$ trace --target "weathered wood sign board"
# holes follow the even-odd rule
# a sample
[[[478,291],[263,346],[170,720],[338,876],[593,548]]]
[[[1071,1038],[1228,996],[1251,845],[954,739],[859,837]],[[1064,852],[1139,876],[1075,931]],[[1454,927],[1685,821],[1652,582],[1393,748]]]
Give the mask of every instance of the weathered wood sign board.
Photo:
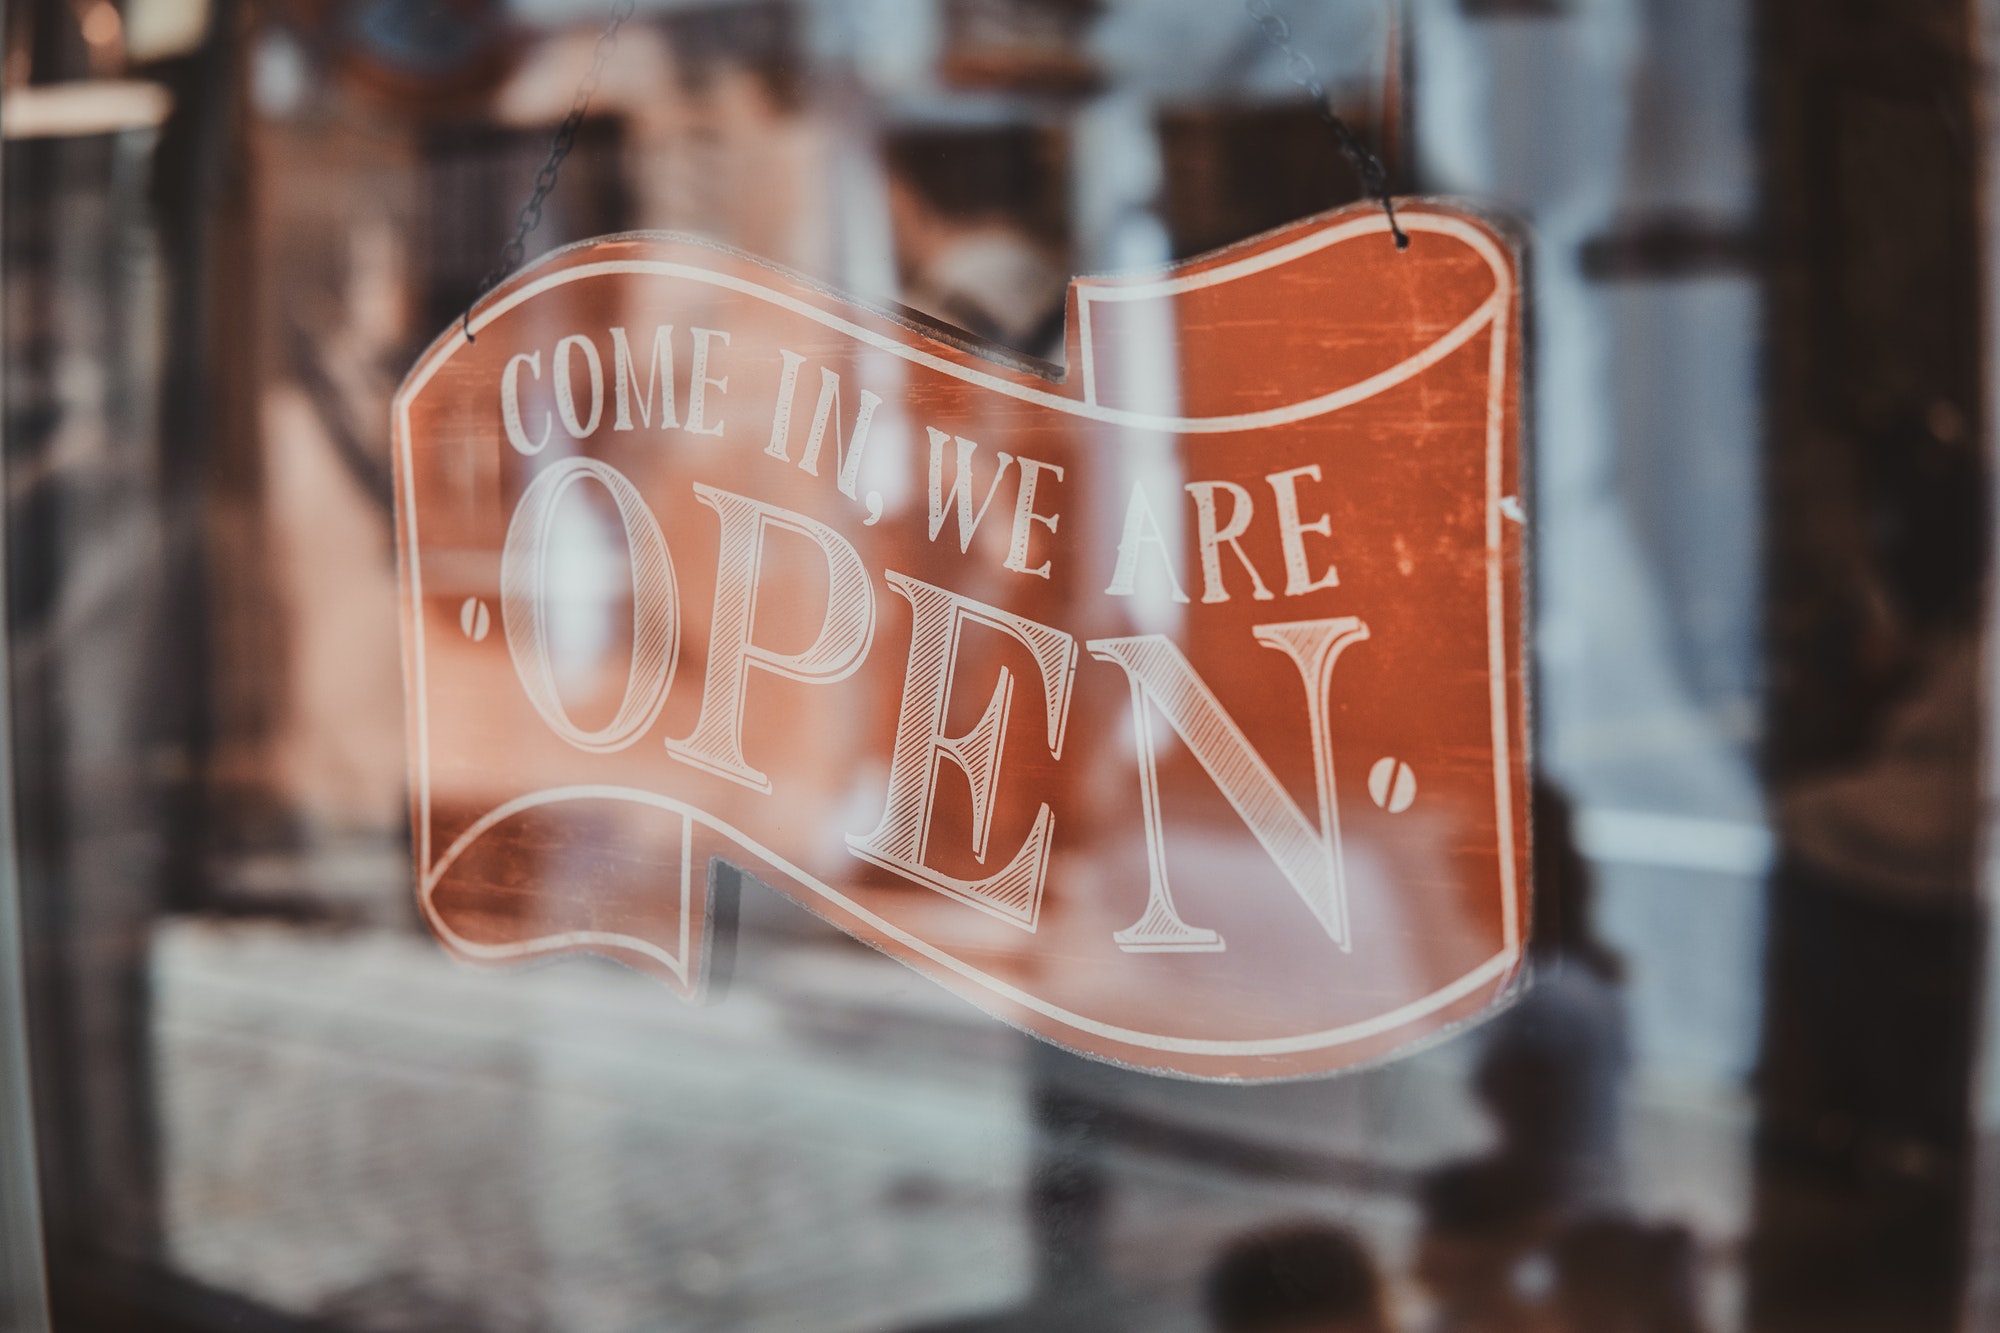
[[[707,986],[718,910],[711,861],[732,863],[998,1017],[1077,1052],[1150,1070],[1229,1081],[1290,1077],[1348,1068],[1476,1014],[1506,994],[1522,959],[1527,855],[1516,261],[1504,240],[1477,218],[1416,204],[1401,253],[1373,208],[1315,218],[1157,275],[1078,281],[1069,292],[1067,374],[1054,380],[735,253],[674,236],[619,236],[566,249],[511,280],[425,355],[396,400],[398,509],[418,893],[432,929],[460,957],[492,964],[588,950],[652,971],[692,998]]]

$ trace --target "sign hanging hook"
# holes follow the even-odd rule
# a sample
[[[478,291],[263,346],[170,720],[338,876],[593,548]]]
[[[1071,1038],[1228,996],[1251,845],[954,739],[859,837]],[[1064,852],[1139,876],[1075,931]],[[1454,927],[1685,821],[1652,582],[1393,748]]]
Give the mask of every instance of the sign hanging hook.
[[[1246,0],[1245,9],[1257,23],[1271,44],[1283,54],[1289,78],[1311,97],[1320,118],[1333,132],[1342,151],[1356,169],[1366,192],[1382,205],[1398,250],[1407,250],[1411,240],[1398,222],[1386,171],[1379,157],[1368,148],[1335,110],[1313,60],[1293,43],[1289,22],[1274,10],[1269,0]]]
[[[548,156],[536,176],[533,191],[517,216],[515,234],[503,250],[499,264],[484,277],[462,316],[462,328],[468,344],[476,341],[470,327],[470,312],[480,299],[524,262],[526,242],[541,223],[544,205],[557,184],[561,166],[574,147],[577,136],[618,40],[619,29],[634,15],[636,0],[617,0],[605,29],[597,41],[590,66],[576,89],[570,109],[552,137]]]

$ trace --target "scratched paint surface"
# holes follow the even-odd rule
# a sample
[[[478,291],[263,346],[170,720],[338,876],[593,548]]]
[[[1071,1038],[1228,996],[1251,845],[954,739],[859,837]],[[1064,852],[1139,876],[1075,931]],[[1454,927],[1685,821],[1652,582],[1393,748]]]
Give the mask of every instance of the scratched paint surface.
[[[1360,208],[1309,220],[1163,273],[1074,284],[1063,372],[989,355],[897,314],[862,307],[747,256],[660,234],[608,238],[562,251],[512,279],[425,354],[396,401],[397,489],[417,893],[434,933],[461,958],[497,964],[587,950],[648,970],[694,1001],[724,997],[736,866],[1002,1019],[1081,1053],[1163,1073],[1242,1081],[1326,1073],[1371,1060],[1484,1011],[1514,984],[1528,909],[1516,264],[1488,224],[1438,205],[1409,206],[1410,250],[1397,252],[1379,212]]]

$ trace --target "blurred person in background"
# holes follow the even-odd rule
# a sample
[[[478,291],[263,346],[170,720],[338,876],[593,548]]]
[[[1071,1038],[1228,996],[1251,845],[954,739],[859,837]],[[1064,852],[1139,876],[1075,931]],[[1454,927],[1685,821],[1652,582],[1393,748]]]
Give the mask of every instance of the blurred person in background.
[[[1496,1154],[1539,1201],[1560,1214],[1620,1207],[1622,1091],[1629,1067],[1623,961],[1596,936],[1593,921],[1593,884],[1575,842],[1571,806],[1563,794],[1544,781],[1535,787],[1535,869],[1529,985],[1519,1002],[1490,1025],[1475,1075],[1475,1091],[1501,1133]]]
[[[1685,1228],[1677,1226],[1649,1226],[1624,1218],[1609,1217],[1582,1220],[1565,1229],[1550,1248],[1555,1274],[1554,1302],[1558,1327],[1565,1333],[1701,1333],[1705,1326],[1697,1310],[1697,1276],[1693,1240]]]
[[[1674,1321],[1679,1310],[1691,1315],[1691,1301],[1667,1302],[1673,1272],[1691,1273],[1686,1235],[1664,1237],[1621,1217],[1623,1088],[1629,1069],[1623,962],[1594,932],[1592,879],[1576,845],[1570,803],[1545,781],[1535,788],[1536,840],[1530,983],[1518,1003],[1490,1024],[1476,1068],[1473,1089],[1498,1129],[1498,1145],[1483,1157],[1437,1169],[1424,1182],[1420,1277],[1439,1303],[1438,1333],[1485,1333],[1489,1330],[1682,1330],[1696,1325]]]
[[[1422,1227],[1416,1273],[1435,1305],[1428,1333],[1554,1333],[1557,1328],[1546,1306],[1548,1261],[1543,1249],[1550,1221],[1546,1204],[1516,1167],[1504,1161],[1490,1159],[1449,1164],[1427,1175],[1421,1189]]]
[[[1216,1333],[1389,1333],[1381,1282],[1366,1247],[1347,1231],[1319,1222],[1305,1222],[1245,1235],[1227,1246],[1212,1267],[1206,1282],[1206,1308]]]

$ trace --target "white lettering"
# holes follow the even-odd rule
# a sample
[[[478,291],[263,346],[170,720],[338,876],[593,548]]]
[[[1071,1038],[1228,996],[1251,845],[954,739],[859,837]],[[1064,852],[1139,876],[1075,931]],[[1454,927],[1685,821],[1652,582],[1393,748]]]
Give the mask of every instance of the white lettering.
[[[764,454],[789,463],[788,447],[796,385],[799,371],[805,359],[801,354],[781,348],[782,369],[771,434]]]
[[[1303,535],[1308,532],[1331,537],[1330,516],[1324,514],[1312,523],[1301,523],[1298,497],[1296,487],[1298,477],[1308,477],[1316,482],[1321,480],[1321,468],[1316,464],[1271,474],[1265,478],[1275,492],[1281,534],[1287,569],[1286,596],[1298,596],[1337,586],[1339,582],[1335,568],[1330,564],[1321,578],[1315,582],[1309,573]]]
[[[724,346],[730,345],[731,336],[729,332],[693,327],[694,347],[689,395],[689,407],[686,428],[690,433],[721,437],[725,422],[709,423],[707,391],[712,387],[720,395],[728,392],[728,377],[710,378],[711,340],[719,339]]]
[[[1203,573],[1203,604],[1228,602],[1229,598],[1224,582],[1219,551],[1223,543],[1228,545],[1253,582],[1255,601],[1274,600],[1274,595],[1266,586],[1257,570],[1241,547],[1239,539],[1248,528],[1254,515],[1254,503],[1248,491],[1231,482],[1195,482],[1185,486],[1196,504],[1198,541]],[[1232,496],[1232,509],[1227,525],[1217,528],[1215,495],[1218,490],[1226,491]]]
[[[651,726],[665,700],[675,672],[679,645],[678,596],[670,554],[659,526],[630,480],[609,465],[588,458],[569,458],[542,471],[527,488],[514,512],[504,544],[501,570],[502,614],[510,656],[528,699],[552,730],[570,745],[594,753],[611,753],[629,746]],[[570,718],[559,695],[549,641],[546,580],[549,536],[557,508],[569,490],[589,478],[606,487],[619,510],[626,538],[632,580],[633,638],[625,692],[614,718],[594,732],[581,729]]]
[[[653,425],[652,406],[656,390],[661,396],[660,429],[678,428],[674,379],[675,363],[671,340],[673,325],[657,326],[651,350],[647,385],[643,396],[638,399],[639,420],[649,428]],[[626,329],[617,326],[611,330],[614,353],[615,431],[634,430],[630,399],[639,389]]]
[[[571,437],[580,440],[595,432],[601,420],[604,391],[601,360],[592,340],[581,335],[570,335],[560,340],[555,351],[553,366],[557,412]],[[584,352],[590,375],[591,407],[589,422],[582,423],[578,421],[570,370],[570,354],[572,347],[580,347]]]
[[[956,444],[957,468],[950,496],[956,505],[961,553],[966,552],[993,499],[1001,480],[1014,460],[1007,452],[998,452],[999,464],[984,500],[975,514],[973,507],[973,456],[978,446],[975,442],[949,435],[933,426],[927,429],[930,444],[929,487],[929,540],[935,542],[943,528],[947,514],[942,479],[944,445],[950,440]]]
[[[856,486],[860,464],[875,410],[883,401],[879,396],[866,390],[861,391],[850,449],[843,438],[839,419],[841,377],[830,369],[821,367],[821,390],[799,467],[810,475],[818,476],[818,462],[830,420],[835,434],[838,490],[849,498],[856,498]]]
[[[1142,484],[1134,484],[1123,532],[1118,549],[1118,558],[1112,581],[1106,591],[1108,595],[1134,596],[1141,547],[1149,545],[1157,549],[1166,572],[1174,601],[1181,604],[1189,601],[1174,572],[1174,562],[1157,517],[1146,498]]]
[[[1017,459],[1021,473],[1009,553],[1003,567],[1010,570],[1047,579],[1051,577],[1052,562],[1047,560],[1032,569],[1027,566],[1032,524],[1040,523],[1052,533],[1057,531],[1061,515],[1036,513],[1034,509],[1039,473],[1052,472],[1057,483],[1064,480],[1064,469],[1022,456]]]
[[[1253,626],[1257,642],[1291,656],[1306,684],[1309,739],[1314,755],[1318,805],[1317,825],[1303,814],[1239,727],[1169,639],[1156,635],[1090,641],[1091,655],[1121,667],[1130,682],[1148,846],[1150,893],[1140,920],[1113,935],[1120,948],[1129,952],[1220,951],[1226,944],[1216,932],[1187,924],[1175,908],[1166,871],[1164,831],[1148,704],[1161,712],[1332,940],[1344,950],[1352,950],[1327,700],[1334,665],[1344,649],[1369,637],[1366,625],[1355,617]]]
[[[544,427],[539,441],[530,443],[524,429],[519,398],[518,372],[521,365],[527,363],[537,381],[542,377],[540,352],[513,355],[503,372],[501,402],[505,434],[510,444],[521,454],[531,456],[539,453],[547,446],[555,424],[551,414],[545,413]]]
[[[1003,666],[987,708],[970,730],[954,738],[944,732],[964,625],[977,624],[1009,636],[1027,648],[1036,662],[1045,709],[1047,745],[1053,757],[1060,758],[1078,655],[1075,640],[1068,634],[892,571],[886,581],[913,606],[911,649],[898,721],[885,809],[878,827],[866,837],[847,837],[854,855],[1032,932],[1036,927],[1053,834],[1052,808],[1043,803],[1026,838],[1004,867],[983,878],[963,879],[925,865],[942,762],[949,761],[965,775],[971,796],[973,855],[984,866],[1014,685],[1013,674]]]
[[[799,513],[697,483],[693,488],[698,499],[718,513],[722,520],[714,607],[710,626],[707,673],[700,715],[688,738],[666,741],[667,751],[678,759],[761,792],[771,792],[769,776],[748,764],[743,752],[743,720],[749,674],[754,669],[802,683],[826,683],[844,679],[859,667],[868,652],[875,626],[874,594],[869,575],[854,547],[831,528]],[[812,542],[826,561],[828,578],[827,608],[818,633],[808,647],[798,653],[779,653],[752,642],[766,536],[773,529],[792,532]]]

